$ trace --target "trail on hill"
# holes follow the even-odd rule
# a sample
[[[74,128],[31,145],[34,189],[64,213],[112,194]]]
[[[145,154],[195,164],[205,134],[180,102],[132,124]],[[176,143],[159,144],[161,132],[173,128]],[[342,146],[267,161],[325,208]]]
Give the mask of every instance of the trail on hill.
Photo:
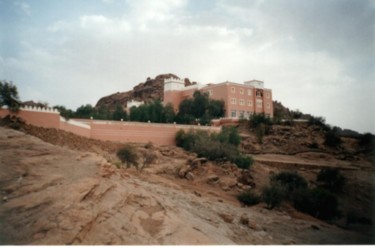
[[[22,132],[0,127],[0,188],[2,201],[0,205],[0,244],[17,245],[76,245],[179,245],[212,244],[219,245],[242,244],[345,244],[370,243],[369,237],[341,229],[292,210],[266,210],[262,204],[251,207],[241,207],[235,198],[237,185],[228,180],[236,178],[230,168],[220,168],[209,163],[198,165],[194,172],[194,178],[189,180],[178,176],[181,170],[194,156],[177,148],[163,147],[158,148],[158,160],[148,168],[142,171],[134,169],[118,169],[111,164],[100,153],[71,150],[71,146],[56,146]],[[207,177],[215,175],[219,178],[216,184],[208,184]],[[93,147],[106,152],[100,144]]]

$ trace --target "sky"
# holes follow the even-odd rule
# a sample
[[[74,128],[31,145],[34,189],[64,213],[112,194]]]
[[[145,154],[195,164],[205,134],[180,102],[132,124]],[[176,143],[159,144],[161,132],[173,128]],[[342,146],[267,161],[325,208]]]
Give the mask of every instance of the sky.
[[[174,73],[180,77],[203,83],[218,83],[228,81],[242,83],[247,80],[256,79],[264,81],[265,87],[272,89],[273,98],[289,108],[325,118],[328,124],[362,132],[375,132],[375,0],[220,0],[19,0],[0,0],[0,79],[11,81],[17,86],[21,100],[30,100],[46,102],[50,105],[63,105],[74,110],[84,104],[95,105],[100,98],[116,92],[128,91],[139,83],[163,73]]]

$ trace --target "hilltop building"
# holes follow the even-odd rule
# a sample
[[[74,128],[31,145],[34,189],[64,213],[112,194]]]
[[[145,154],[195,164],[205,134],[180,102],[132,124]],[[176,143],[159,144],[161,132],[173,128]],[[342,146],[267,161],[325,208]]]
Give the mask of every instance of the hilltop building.
[[[254,80],[246,81],[242,84],[228,81],[222,83],[202,85],[203,84],[196,84],[185,87],[184,80],[174,78],[164,79],[164,104],[171,103],[176,111],[178,110],[178,106],[184,99],[192,97],[194,92],[198,90],[199,91],[208,93],[210,98],[224,101],[225,105],[225,118],[248,118],[255,113],[263,113],[268,116],[273,117],[272,90],[264,88],[264,81]]]

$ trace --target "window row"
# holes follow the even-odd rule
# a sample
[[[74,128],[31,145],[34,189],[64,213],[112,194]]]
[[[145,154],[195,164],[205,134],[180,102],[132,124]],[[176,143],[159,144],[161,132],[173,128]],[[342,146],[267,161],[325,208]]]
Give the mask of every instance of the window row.
[[[242,118],[249,119],[254,113],[251,111],[243,111],[231,110],[230,114],[231,116],[229,117],[234,118]],[[266,116],[269,117],[270,117],[270,114],[267,113]]]
[[[252,100],[248,100],[246,101],[243,99],[239,99],[239,103],[238,101],[239,105],[245,106],[244,105],[246,104],[248,106],[253,106],[253,104]],[[237,99],[235,98],[231,98],[231,104],[236,105],[237,103]]]

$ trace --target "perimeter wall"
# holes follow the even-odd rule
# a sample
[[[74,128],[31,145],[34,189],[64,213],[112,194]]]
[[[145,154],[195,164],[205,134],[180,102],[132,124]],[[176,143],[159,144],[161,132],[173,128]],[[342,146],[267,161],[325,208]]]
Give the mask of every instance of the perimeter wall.
[[[175,145],[175,136],[177,131],[181,129],[187,130],[191,129],[198,130],[207,130],[213,132],[219,132],[221,128],[219,127],[213,127],[186,125],[149,123],[114,121],[108,121],[84,119],[75,119],[65,120],[57,110],[49,108],[43,108],[27,107],[27,106],[20,109],[19,113],[13,114],[23,119],[26,123],[41,127],[58,129],[73,133],[84,137],[107,141],[129,142],[140,143],[146,143],[151,142],[160,145]],[[0,108],[0,117],[2,118],[10,114],[8,110]]]

